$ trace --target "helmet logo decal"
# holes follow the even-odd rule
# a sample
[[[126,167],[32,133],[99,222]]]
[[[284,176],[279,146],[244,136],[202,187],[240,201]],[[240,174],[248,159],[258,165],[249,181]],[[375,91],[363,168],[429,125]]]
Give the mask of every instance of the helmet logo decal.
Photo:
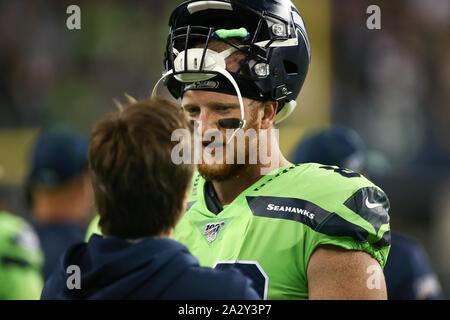
[[[219,87],[219,83],[218,81],[208,80],[206,81],[200,81],[194,82],[185,86],[184,90],[186,91],[189,90],[193,90],[198,89],[196,90],[205,89],[214,89]]]

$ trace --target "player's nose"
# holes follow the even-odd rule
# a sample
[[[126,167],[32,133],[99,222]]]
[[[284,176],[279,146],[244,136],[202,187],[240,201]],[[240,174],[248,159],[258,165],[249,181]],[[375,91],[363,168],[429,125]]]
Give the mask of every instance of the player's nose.
[[[206,131],[216,130],[220,129],[218,127],[218,120],[208,109],[200,110],[200,114],[198,119],[199,123],[199,127],[201,131],[201,134],[204,135]]]

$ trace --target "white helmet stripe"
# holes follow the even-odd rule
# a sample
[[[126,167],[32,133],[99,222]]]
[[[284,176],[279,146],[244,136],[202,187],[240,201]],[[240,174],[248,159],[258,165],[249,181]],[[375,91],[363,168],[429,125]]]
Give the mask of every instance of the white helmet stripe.
[[[199,11],[210,9],[216,9],[227,10],[232,11],[233,9],[231,4],[223,2],[217,1],[200,1],[191,3],[187,6],[187,9],[191,15]]]

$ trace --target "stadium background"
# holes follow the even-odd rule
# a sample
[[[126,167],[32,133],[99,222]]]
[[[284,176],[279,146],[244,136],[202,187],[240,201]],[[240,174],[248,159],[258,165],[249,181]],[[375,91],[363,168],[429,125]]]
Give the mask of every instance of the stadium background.
[[[450,297],[450,22],[450,2],[446,0],[363,1],[359,0],[294,0],[305,21],[312,47],[312,64],[294,114],[280,126],[280,143],[283,152],[288,155],[305,133],[332,123],[343,124],[355,129],[371,149],[381,152],[390,164],[389,174],[373,178],[387,193],[391,202],[391,228],[419,240],[425,247],[443,285],[446,296]],[[168,31],[167,20],[178,0],[116,1],[17,1],[0,0],[0,207],[24,216],[26,211],[21,187],[28,169],[28,157],[33,140],[41,128],[62,123],[71,124],[88,133],[95,122],[114,108],[112,98],[123,99],[123,91],[139,98],[145,98],[161,74],[163,52]],[[72,3],[81,7],[81,30],[68,30],[66,26],[66,9]],[[374,3],[381,8],[381,30],[368,30],[366,8]]]

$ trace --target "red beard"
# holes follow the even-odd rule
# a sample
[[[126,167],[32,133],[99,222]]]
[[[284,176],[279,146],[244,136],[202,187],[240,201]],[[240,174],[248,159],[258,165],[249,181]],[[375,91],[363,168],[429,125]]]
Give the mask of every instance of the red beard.
[[[224,181],[237,176],[250,167],[255,165],[255,163],[250,163],[250,144],[249,139],[245,138],[245,163],[239,163],[238,158],[237,137],[234,138],[234,150],[228,150],[224,145],[224,149],[215,149],[216,152],[223,152],[221,163],[209,163],[205,160],[202,148],[202,159],[201,164],[198,164],[198,171],[203,178],[208,181]],[[258,137],[259,131],[259,127],[257,123],[249,124],[249,127],[245,130],[254,129]],[[227,152],[233,152],[233,163],[226,163]],[[258,140],[256,137],[256,153],[258,150],[259,145]],[[243,134],[243,131],[237,133]]]

